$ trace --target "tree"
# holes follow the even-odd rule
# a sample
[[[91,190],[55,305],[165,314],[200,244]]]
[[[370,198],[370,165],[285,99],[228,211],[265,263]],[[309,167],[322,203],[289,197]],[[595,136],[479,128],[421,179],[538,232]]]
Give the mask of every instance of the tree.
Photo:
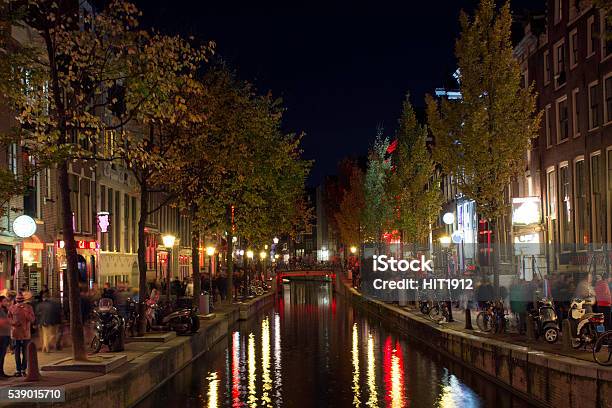
[[[461,101],[443,100],[439,105],[431,97],[427,98],[429,124],[435,139],[435,158],[445,173],[453,175],[461,192],[475,201],[479,212],[483,218],[488,219],[497,241],[499,239],[497,228],[499,218],[507,211],[507,205],[504,201],[504,191],[512,180],[524,169],[524,159],[532,138],[537,136],[541,114],[535,114],[535,98],[532,87],[522,87],[519,65],[513,57],[513,49],[511,41],[511,17],[509,4],[505,4],[497,13],[493,0],[482,0],[472,20],[464,13],[460,14],[461,35],[456,44],[456,53],[460,75]],[[494,253],[495,273],[495,283],[498,288],[498,253],[497,249]]]
[[[402,232],[403,242],[412,242],[416,250],[416,245],[428,237],[431,224],[440,211],[441,197],[438,184],[432,180],[435,166],[427,146],[427,128],[418,123],[412,106],[407,95],[403,105],[403,110],[399,122],[399,127],[396,134],[398,143],[393,158],[393,169],[389,178],[388,189],[388,195],[394,198],[397,213],[393,219],[394,228]]]
[[[0,90],[9,107],[13,111],[18,125],[15,134],[37,166],[57,166],[58,185],[61,207],[61,225],[67,262],[67,281],[73,356],[75,360],[86,360],[77,273],[77,256],[73,225],[73,210],[70,203],[69,164],[86,168],[96,161],[114,159],[113,154],[103,147],[106,133],[122,127],[131,118],[132,112],[128,112],[124,117],[107,120],[103,112],[116,110],[118,99],[112,91],[118,83],[138,74],[136,65],[129,64],[136,46],[145,35],[136,28],[136,8],[126,1],[113,1],[99,14],[81,13],[78,2],[42,0],[34,1],[3,1],[2,26],[12,25],[34,32],[34,40],[30,43],[17,44],[7,36],[2,37],[2,48],[7,51],[0,60]]]
[[[388,138],[383,138],[382,133],[382,129],[379,129],[374,144],[369,153],[368,158],[368,165],[364,182],[364,196],[365,204],[363,214],[363,220],[364,240],[380,244],[382,235],[391,225],[393,214],[393,201],[388,197],[386,187],[391,167],[390,161],[385,157],[389,144]]]
[[[345,246],[352,245],[360,245],[362,236],[362,221],[365,204],[364,175],[362,171],[358,166],[354,164],[351,169],[348,187],[344,192],[339,205],[339,210],[334,215],[339,231],[341,239]]]

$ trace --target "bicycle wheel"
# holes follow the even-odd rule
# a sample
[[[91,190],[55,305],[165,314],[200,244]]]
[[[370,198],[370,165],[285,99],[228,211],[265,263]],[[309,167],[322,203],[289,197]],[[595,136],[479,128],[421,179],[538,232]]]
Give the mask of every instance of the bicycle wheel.
[[[595,361],[599,364],[605,366],[612,366],[612,329],[602,334],[599,338],[595,344],[593,348],[593,356]]]
[[[442,319],[442,314],[439,306],[435,305],[437,306],[433,306],[429,311],[429,315],[428,313],[429,318],[433,321],[438,322]]]
[[[479,329],[480,330],[484,332],[489,332],[491,331],[493,326],[491,317],[489,313],[482,311],[480,312],[479,312],[476,319],[477,325]]]

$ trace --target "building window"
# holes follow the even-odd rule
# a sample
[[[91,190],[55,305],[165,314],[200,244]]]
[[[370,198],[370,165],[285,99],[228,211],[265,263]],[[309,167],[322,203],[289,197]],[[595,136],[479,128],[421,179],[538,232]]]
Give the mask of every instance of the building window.
[[[92,215],[91,200],[91,180],[83,178],[80,183],[80,190],[79,194],[81,203],[80,204],[80,218],[81,232],[86,233],[91,233],[91,219]]]
[[[565,45],[564,41],[561,41],[555,45],[554,50],[554,67],[555,83],[555,87],[559,87],[565,84],[566,80],[565,65]]]
[[[114,251],[115,236],[118,231],[116,229],[116,219],[118,218],[119,214],[114,211],[113,189],[109,188],[107,190],[107,210],[110,214],[110,227],[107,232],[108,242],[107,250],[110,252]]]
[[[543,56],[543,60],[544,78],[544,82],[545,86],[546,84],[550,83],[551,74],[550,69],[549,51],[544,51]]]
[[[590,83],[588,89],[589,93],[589,130],[597,128],[600,124],[600,113],[599,85],[597,81]]]
[[[8,167],[9,171],[15,175],[19,174],[18,173],[17,151],[17,144],[13,143],[12,143],[8,145],[7,155],[8,157]]]
[[[607,193],[607,210],[608,218],[607,216],[608,224],[608,242],[610,241],[610,237],[612,237],[612,148],[608,148],[607,153],[607,189],[606,187]]]
[[[561,142],[565,140],[569,137],[569,111],[568,106],[567,97],[563,97],[557,101],[556,107],[557,125],[557,143]]]
[[[577,88],[572,91],[572,121],[573,133],[574,137],[578,137],[580,134],[580,118],[579,89]]]
[[[123,221],[124,246],[123,250],[127,253],[130,252],[130,225],[131,227],[130,218],[130,197],[126,194],[124,194],[124,199],[123,206],[124,212]]]
[[[602,54],[601,58],[603,59],[609,56],[612,52],[612,26],[609,20],[606,15],[602,11],[601,16],[601,21],[600,23],[601,31],[600,35],[602,40],[601,42],[602,48]]]
[[[546,146],[548,147],[552,146],[552,132],[551,128],[552,122],[550,115],[551,109],[551,105],[547,105],[545,109],[545,122],[546,142]]]
[[[106,198],[106,186],[102,185],[100,187],[100,211],[108,211],[107,203]],[[106,233],[101,233],[101,250],[106,251],[108,250],[108,242],[109,228]]]
[[[137,222],[136,203],[136,199],[135,197],[131,197],[131,227],[132,231],[131,240],[131,252],[133,253],[137,252],[137,239],[138,235],[137,230]]]
[[[603,223],[600,222],[602,216],[603,198],[601,192],[601,161],[599,152],[591,156],[591,178],[591,201],[592,205],[591,212],[592,242],[598,245],[599,247],[602,242],[603,232]]]
[[[560,22],[562,18],[563,8],[563,1],[565,0],[554,0],[554,20],[555,24],[559,23]]]
[[[566,162],[565,164],[559,167],[559,184],[560,202],[561,206],[560,210],[561,242],[562,246],[561,247],[562,251],[572,251],[573,234],[572,227],[572,217],[571,210],[572,210],[570,185],[569,168]]]
[[[569,53],[570,63],[570,68],[574,68],[577,65],[578,61],[578,33],[577,29],[575,29],[570,33],[569,37],[569,41],[570,45],[569,47],[570,55]]]
[[[120,206],[120,191],[115,191],[114,197],[115,201],[114,212],[116,215],[114,218],[115,233],[114,235],[115,241],[115,245],[114,252],[121,252],[121,218],[120,214],[122,214]]]
[[[576,250],[584,250],[586,249],[585,245],[589,243],[589,234],[587,228],[587,217],[586,194],[585,172],[584,159],[580,159],[575,162],[575,181],[576,211],[575,209],[576,217],[575,221],[576,229]]]
[[[548,244],[554,245],[556,253],[558,238],[557,203],[558,198],[556,185],[557,183],[555,167],[551,167],[547,172],[547,207],[546,205],[547,210]]]
[[[604,80],[605,96],[604,107],[605,123],[608,123],[612,121],[612,72],[606,76]]]
[[[587,58],[591,57],[595,52],[597,45],[596,41],[597,41],[596,35],[595,22],[595,16],[590,16],[587,21]]]
[[[75,232],[81,232],[81,228],[79,206],[79,177],[73,174],[69,174],[70,203],[71,208],[73,215],[73,227]]]

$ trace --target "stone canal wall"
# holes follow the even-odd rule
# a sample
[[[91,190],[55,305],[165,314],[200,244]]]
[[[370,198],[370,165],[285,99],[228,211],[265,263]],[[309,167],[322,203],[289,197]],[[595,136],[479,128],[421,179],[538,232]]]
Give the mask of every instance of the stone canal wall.
[[[274,293],[270,292],[265,295],[231,308],[211,321],[202,320],[202,326],[198,332],[191,336],[180,336],[158,346],[105,375],[87,380],[65,385],[66,395],[66,402],[60,406],[79,408],[91,407],[102,408],[133,406],[208,350],[227,335],[233,324],[240,320],[252,317],[258,312],[271,306],[274,301]]]
[[[527,400],[542,406],[582,408],[603,408],[612,407],[612,369],[600,366],[595,363],[535,350],[525,347],[445,328],[429,320],[382,302],[366,298],[345,283],[337,279],[336,290],[354,305],[378,317],[395,326],[400,331],[472,369]]]

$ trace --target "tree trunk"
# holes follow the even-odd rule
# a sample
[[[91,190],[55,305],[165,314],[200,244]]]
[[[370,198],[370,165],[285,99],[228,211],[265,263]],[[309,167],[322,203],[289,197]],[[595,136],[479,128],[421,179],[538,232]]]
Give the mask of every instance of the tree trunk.
[[[70,326],[73,354],[73,359],[82,361],[87,360],[84,340],[83,325],[81,313],[80,296],[78,281],[77,254],[76,245],[74,234],[73,217],[70,199],[70,193],[68,169],[68,165],[65,161],[58,164],[58,181],[62,206],[61,216],[63,237],[65,245],[65,251],[67,263],[67,274],[66,278],[68,286],[68,292],[70,316]]]
[[[191,205],[191,219],[192,223],[191,240],[192,264],[193,280],[193,307],[199,307],[200,294],[201,290],[201,279],[199,266],[200,260],[199,255],[200,235],[200,231],[196,221],[197,207],[196,203]]]
[[[490,221],[489,226],[492,233],[494,237],[492,266],[493,270],[493,281],[494,291],[496,299],[500,297],[499,277],[500,271],[500,248],[499,225],[499,217],[496,217],[494,220]]]
[[[147,188],[147,183],[143,182],[140,186],[140,216],[138,224],[138,246],[137,253],[139,273],[139,299],[138,328],[138,336],[143,336],[146,331],[146,325],[145,310],[146,312],[145,302],[147,295],[147,281],[146,274],[147,270],[146,259],[146,246],[145,227],[148,209]]]
[[[227,273],[227,294],[228,304],[231,304],[233,301],[233,295],[234,291],[233,282],[233,258],[232,254],[233,250],[233,235],[230,224],[230,230],[227,236],[227,251],[226,255]]]

